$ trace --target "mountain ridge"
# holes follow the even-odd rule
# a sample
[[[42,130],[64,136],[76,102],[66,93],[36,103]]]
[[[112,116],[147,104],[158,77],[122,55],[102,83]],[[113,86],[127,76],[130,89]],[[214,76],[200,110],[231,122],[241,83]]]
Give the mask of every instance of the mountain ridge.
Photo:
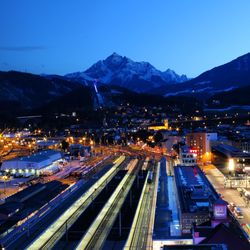
[[[125,56],[121,56],[114,52],[114,53],[107,57],[106,59],[98,61],[86,70],[82,72],[76,72],[64,75],[69,79],[73,79],[82,82],[86,84],[86,81],[90,81],[97,80],[105,84],[111,84],[121,86],[137,92],[145,92],[150,91],[154,88],[158,87],[172,83],[178,83],[183,82],[188,80],[187,75],[180,75],[176,74],[173,70],[169,69],[165,71],[161,71],[157,69],[148,62],[136,62],[132,60]]]
[[[10,71],[6,72],[0,71],[0,100],[6,102],[14,102],[18,103],[19,107],[21,106],[26,109],[30,109],[41,106],[45,103],[49,102],[53,99],[64,95],[70,92],[75,88],[81,85],[80,83],[75,83],[62,78],[53,77],[47,78],[34,74],[15,71]]]
[[[165,96],[188,95],[199,97],[197,98],[207,99],[216,94],[233,90],[242,87],[250,85],[250,53],[241,56],[234,59],[227,63],[215,67],[202,73],[196,77],[185,82],[181,83],[177,85],[172,85],[164,86],[159,88],[155,88],[152,92],[155,94],[162,94]]]
[[[119,72],[120,68],[128,64],[134,66],[134,62],[128,58],[115,55],[107,59],[98,61],[98,63],[91,66],[86,72],[92,75],[79,82],[77,78],[54,75],[37,75],[28,73],[13,71],[4,72],[0,70],[0,100],[2,111],[10,111],[12,115],[24,111],[44,109],[49,110],[50,104],[56,107],[54,111],[61,110],[60,103],[66,104],[67,100],[71,100],[70,105],[66,110],[74,109],[89,108],[96,105],[94,104],[98,90],[104,97],[103,99],[107,106],[112,105],[112,99],[116,92],[111,90],[113,85],[140,94],[149,94],[164,98],[175,97],[184,100],[182,96],[194,98],[201,100],[205,104],[212,106],[218,101],[222,107],[232,104],[235,105],[250,105],[250,100],[248,97],[250,82],[250,52],[224,64],[213,68],[188,81],[176,83],[177,82],[170,82],[166,83],[161,74],[151,64],[146,62],[135,64],[137,66],[134,74],[129,74],[128,80],[123,82],[118,76],[113,78],[108,84],[103,83],[99,80],[96,87],[93,83],[95,81],[94,75],[96,67],[99,74],[99,68],[103,66],[102,77],[108,78],[110,70]],[[100,90],[103,85],[108,89],[105,94]],[[78,94],[78,90],[83,94],[83,102]],[[138,95],[131,93],[130,96],[140,99]],[[121,71],[121,77],[127,71]],[[75,100],[82,102],[79,106]],[[127,96],[123,94],[119,98]],[[240,96],[243,100],[237,100]],[[105,67],[108,62],[109,68]],[[152,83],[151,79],[155,80]],[[147,101],[152,101],[152,98]]]

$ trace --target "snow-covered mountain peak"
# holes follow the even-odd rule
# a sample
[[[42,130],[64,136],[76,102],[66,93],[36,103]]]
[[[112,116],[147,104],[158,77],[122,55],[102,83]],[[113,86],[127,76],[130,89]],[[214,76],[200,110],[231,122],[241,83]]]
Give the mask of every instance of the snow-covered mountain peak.
[[[125,58],[127,57],[122,57],[122,56],[114,52],[113,54],[112,54],[103,61],[107,64],[109,63],[114,64],[118,64],[127,59]]]
[[[84,72],[80,72],[67,75],[67,77],[74,78],[74,77],[79,78],[83,77],[83,78],[87,77],[87,80],[92,79],[97,79],[101,82],[107,84],[112,84],[117,85],[128,88],[132,90],[143,92],[147,91],[151,88],[161,87],[170,83],[176,83],[186,81],[188,77],[179,76],[173,71],[169,69],[164,72],[158,70],[148,62],[136,62],[124,56],[122,56],[116,53],[113,53],[105,59],[101,60],[94,64]]]

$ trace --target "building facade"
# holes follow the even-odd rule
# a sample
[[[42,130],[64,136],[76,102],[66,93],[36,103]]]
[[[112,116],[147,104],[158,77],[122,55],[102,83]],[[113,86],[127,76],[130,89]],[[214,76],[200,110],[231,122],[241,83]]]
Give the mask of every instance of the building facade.
[[[193,133],[191,133],[187,134],[186,138],[186,142],[189,147],[197,152],[197,161],[200,162],[210,162],[211,160],[211,142],[217,140],[217,133],[197,132]]]
[[[191,149],[185,145],[185,146],[180,147],[180,151],[179,155],[180,165],[185,166],[193,166],[197,164],[197,154],[196,150],[192,149]]]
[[[57,165],[56,164],[57,162],[62,160],[62,155],[60,151],[51,150],[47,150],[45,151],[41,151],[32,155],[13,159],[8,161],[4,161],[1,167],[1,171],[3,171],[7,174],[14,175],[25,176],[27,177],[33,175],[39,175],[44,173],[45,172],[49,172],[58,171],[59,169]]]

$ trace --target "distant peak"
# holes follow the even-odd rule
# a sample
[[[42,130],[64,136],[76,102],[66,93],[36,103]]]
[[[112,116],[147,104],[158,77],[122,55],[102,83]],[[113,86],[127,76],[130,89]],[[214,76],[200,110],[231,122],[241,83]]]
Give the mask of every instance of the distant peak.
[[[113,64],[113,63],[115,64],[120,63],[125,60],[127,59],[127,58],[120,55],[115,52],[113,53],[104,60],[104,63],[108,63],[109,65],[109,63]]]
[[[118,57],[122,56],[118,54],[119,53],[114,52],[110,55],[113,56],[120,56]]]
[[[115,52],[114,51],[111,55],[106,58],[106,59],[111,58],[122,58],[122,56]]]
[[[172,70],[168,68],[168,70],[167,68],[165,72],[172,72],[174,70]]]

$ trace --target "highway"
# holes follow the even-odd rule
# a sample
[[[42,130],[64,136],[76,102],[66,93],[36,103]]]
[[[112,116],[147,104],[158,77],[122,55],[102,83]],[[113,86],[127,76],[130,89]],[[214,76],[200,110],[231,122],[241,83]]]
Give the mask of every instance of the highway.
[[[153,230],[154,218],[156,203],[156,199],[158,186],[159,172],[159,164],[154,174],[153,180],[150,184],[148,180],[149,176],[149,172],[147,175],[142,192],[138,205],[127,241],[125,245],[124,250],[148,249],[151,249],[152,245],[152,236]]]
[[[106,185],[116,174],[120,169],[121,166],[125,159],[125,156],[121,156],[117,161],[116,159],[115,165],[98,180],[71,205],[65,212],[44,231],[29,245],[27,249],[35,250],[36,249],[51,249],[56,243],[64,234],[67,229],[75,222],[86,208],[90,205],[92,201],[103,189]]]
[[[136,176],[139,170],[138,164],[138,160],[136,159],[129,164],[128,169],[128,173],[124,177],[103,208],[100,212],[97,217],[92,224],[85,235],[83,236],[76,249],[78,250],[87,249],[101,249],[103,246],[115,221],[130,190],[136,178]]]

